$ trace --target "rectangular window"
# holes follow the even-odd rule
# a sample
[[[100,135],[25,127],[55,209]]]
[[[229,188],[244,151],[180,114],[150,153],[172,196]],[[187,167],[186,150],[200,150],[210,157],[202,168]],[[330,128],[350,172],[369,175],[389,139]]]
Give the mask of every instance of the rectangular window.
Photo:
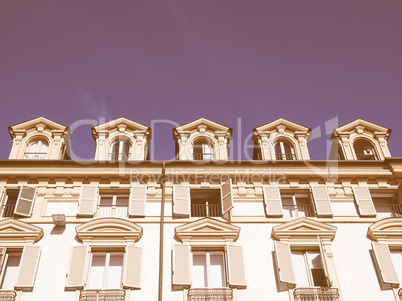
[[[215,251],[194,251],[193,254],[193,277],[192,288],[219,288],[226,287],[225,267],[224,260],[224,256],[223,252]]]
[[[123,264],[123,260],[124,252],[93,252],[92,255],[91,265],[89,274],[88,289],[116,289],[121,288],[122,278]]]
[[[120,193],[112,192],[104,192],[100,191],[100,197],[97,216],[100,217],[119,217],[123,218],[128,216],[129,193],[119,192]]]
[[[15,208],[19,193],[19,189],[6,189],[6,191],[3,203],[2,210],[2,217],[13,217]]]
[[[15,252],[7,252],[5,255],[2,268],[1,283],[1,289],[4,290],[14,290],[15,285],[19,271],[19,267],[21,258],[21,253],[22,252],[19,251]]]
[[[190,189],[191,203],[191,217],[221,217],[222,215],[221,200],[220,189]]]
[[[301,193],[295,194],[289,194],[285,192],[281,194],[282,198],[283,214],[284,217],[313,217],[314,213],[313,206],[309,198],[308,194],[299,194]]]
[[[399,200],[397,192],[381,191],[372,191],[371,194],[374,206],[378,217],[382,218],[393,217],[398,217],[402,216],[402,207]]]
[[[319,251],[292,251],[291,254],[294,271],[295,278],[297,287],[309,287],[318,286],[327,287],[328,285],[322,260],[321,255]]]

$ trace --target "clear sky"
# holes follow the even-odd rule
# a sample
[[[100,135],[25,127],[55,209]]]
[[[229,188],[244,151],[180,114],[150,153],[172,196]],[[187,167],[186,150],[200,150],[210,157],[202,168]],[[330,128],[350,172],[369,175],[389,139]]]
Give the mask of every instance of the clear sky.
[[[7,127],[39,116],[43,116],[73,128],[72,148],[75,158],[93,159],[95,148],[90,129],[93,125],[123,116],[149,126],[153,125],[152,156],[156,159],[171,159],[174,155],[172,128],[201,117],[208,118],[233,128],[232,158],[246,157],[241,148],[253,128],[282,117],[316,130],[308,146],[312,159],[326,159],[329,135],[336,126],[361,118],[392,129],[389,147],[393,156],[402,156],[402,122],[401,118],[402,82],[402,0],[342,0],[332,1],[314,0],[296,1],[274,0],[130,0],[108,1],[2,0],[0,4],[0,142],[0,158],[8,158],[11,145]]]

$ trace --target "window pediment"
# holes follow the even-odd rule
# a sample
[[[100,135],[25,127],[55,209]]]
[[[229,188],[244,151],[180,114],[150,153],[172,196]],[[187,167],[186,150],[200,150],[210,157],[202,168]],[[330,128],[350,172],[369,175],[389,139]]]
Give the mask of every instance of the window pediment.
[[[19,246],[28,244],[32,244],[40,240],[43,236],[43,229],[41,228],[15,219],[9,218],[0,221],[0,240],[3,246]]]
[[[99,132],[106,131],[108,132],[112,130],[123,131],[123,132],[127,130],[132,131],[137,131],[146,133],[146,135],[149,135],[148,139],[151,139],[150,134],[151,136],[151,132],[150,128],[144,125],[126,118],[122,117],[119,118],[103,124],[101,124],[92,128],[92,132],[94,136],[95,134]]]
[[[391,132],[391,130],[382,126],[372,123],[362,119],[358,119],[354,121],[353,121],[342,126],[333,131],[339,133],[352,133],[354,132],[362,134],[362,133],[366,132],[387,134],[388,137]]]
[[[276,130],[279,132],[285,132],[285,130],[295,133],[307,133],[311,132],[311,129],[307,127],[301,125],[290,121],[283,118],[279,118],[279,119],[273,121],[269,123],[263,125],[254,129],[254,132],[260,133],[261,132],[266,132]]]
[[[118,218],[99,218],[88,222],[76,227],[76,231],[78,239],[84,243],[91,244],[132,244],[138,241],[142,236],[142,227],[139,226],[127,220],[122,219]]]
[[[231,132],[232,130],[231,128],[205,118],[200,118],[198,119],[180,126],[174,129],[178,132],[192,131],[193,130],[198,129],[201,131],[207,129],[205,128],[215,131]]]
[[[210,218],[204,218],[175,228],[175,233],[177,238],[182,242],[189,242],[192,244],[203,244],[207,243],[216,244],[226,244],[226,242],[233,242],[237,240],[239,236],[240,231],[240,227],[236,226],[220,221]]]
[[[300,218],[293,221],[288,222],[272,228],[272,236],[276,239],[280,241],[312,241],[316,242],[318,237],[322,239],[329,240],[333,240],[335,236],[336,231],[336,227],[326,224],[311,219],[305,218]]]
[[[402,218],[387,218],[379,221],[371,225],[368,230],[368,236],[376,241],[385,241],[389,244],[395,243],[396,244],[402,244]]]

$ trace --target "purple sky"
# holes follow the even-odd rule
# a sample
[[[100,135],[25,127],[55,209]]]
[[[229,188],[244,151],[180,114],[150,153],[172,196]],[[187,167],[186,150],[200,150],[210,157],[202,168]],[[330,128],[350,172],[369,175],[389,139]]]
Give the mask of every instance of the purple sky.
[[[154,123],[152,151],[155,159],[171,159],[174,155],[174,143],[172,139],[172,128],[201,117],[206,117],[233,128],[233,158],[246,157],[237,151],[253,128],[282,117],[312,128],[320,127],[309,144],[311,159],[326,159],[328,134],[337,126],[332,118],[337,118],[340,126],[359,117],[394,130],[388,143],[393,156],[402,156],[402,122],[400,118],[402,94],[402,0],[339,0],[335,1],[221,0],[53,1],[28,1],[6,0],[0,2],[0,97],[1,107],[0,130],[0,158],[8,158],[11,145],[7,127],[42,115],[67,126],[88,123],[73,130],[72,150],[77,158],[92,159],[96,148],[91,136],[89,123],[99,123],[123,116],[149,126]],[[171,123],[159,123],[155,120],[171,120]],[[241,128],[237,126],[241,117]]]

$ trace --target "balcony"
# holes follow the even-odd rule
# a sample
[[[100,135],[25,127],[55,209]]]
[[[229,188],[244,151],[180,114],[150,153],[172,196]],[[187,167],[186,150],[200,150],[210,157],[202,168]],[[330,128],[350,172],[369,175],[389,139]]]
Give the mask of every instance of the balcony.
[[[196,289],[189,289],[188,294],[188,301],[232,301],[233,299],[233,293],[232,289],[226,288],[213,289],[205,288],[198,288]]]
[[[80,292],[80,296],[79,301],[124,301],[125,299],[125,291],[122,289],[106,289],[104,290],[83,290]],[[0,301],[2,301],[1,298]]]
[[[214,154],[212,153],[193,153],[193,160],[214,160]]]
[[[130,159],[131,155],[130,153],[126,154],[127,153],[110,153],[109,156],[109,160],[112,161],[128,161]]]
[[[398,293],[400,301],[401,300],[402,301],[402,288],[400,288]]]
[[[314,213],[313,206],[309,204],[305,204],[303,205],[283,205],[283,217],[313,217]]]
[[[311,287],[313,288],[296,288],[294,291],[294,300],[297,301],[338,301],[339,299],[339,292],[337,288],[331,288],[321,287],[315,288]]]
[[[374,154],[356,154],[358,160],[376,160],[376,158]]]
[[[17,294],[15,291],[11,290],[0,290],[0,301],[15,301]]]
[[[105,206],[99,205],[98,208],[98,212],[97,216],[100,217],[113,217],[126,218],[128,215],[128,206]]]
[[[221,205],[219,204],[191,204],[191,216],[194,217],[220,217],[222,216]]]
[[[14,217],[14,213],[15,205],[17,204],[13,203],[15,204],[6,204],[3,206],[2,217]],[[2,301],[1,298],[0,301]]]
[[[44,152],[39,153],[33,152],[26,152],[24,156],[24,159],[35,160],[41,160],[46,159],[46,157],[47,153],[42,153]]]
[[[385,218],[390,217],[401,217],[402,215],[402,206],[399,204],[382,204],[380,205],[374,204],[377,214],[377,217]]]
[[[280,153],[276,153],[275,156],[276,160],[294,160],[296,159],[295,154],[289,153],[283,153],[285,154]]]

